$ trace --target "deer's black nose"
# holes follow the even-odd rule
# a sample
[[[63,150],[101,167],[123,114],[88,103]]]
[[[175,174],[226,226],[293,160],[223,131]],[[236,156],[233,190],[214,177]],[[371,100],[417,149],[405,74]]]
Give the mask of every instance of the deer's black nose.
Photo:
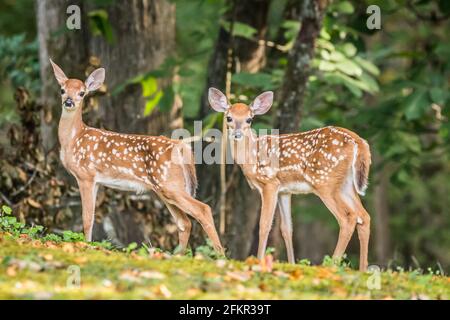
[[[74,103],[72,99],[71,98],[67,98],[64,103],[65,106],[68,107],[73,107],[74,105]]]

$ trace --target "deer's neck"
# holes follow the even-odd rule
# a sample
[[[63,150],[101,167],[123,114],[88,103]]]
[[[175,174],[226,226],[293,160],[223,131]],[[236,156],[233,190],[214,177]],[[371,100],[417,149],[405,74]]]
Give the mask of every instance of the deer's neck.
[[[74,140],[79,134],[82,130],[84,126],[82,119],[82,106],[79,106],[76,110],[72,111],[68,111],[63,108],[59,124],[58,133],[59,141],[62,149],[69,147]]]

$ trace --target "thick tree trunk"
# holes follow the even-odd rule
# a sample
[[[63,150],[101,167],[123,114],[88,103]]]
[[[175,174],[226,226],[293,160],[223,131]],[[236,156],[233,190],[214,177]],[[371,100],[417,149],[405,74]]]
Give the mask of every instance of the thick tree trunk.
[[[117,95],[112,96],[110,90],[134,76],[156,69],[172,53],[175,46],[175,5],[165,0],[143,0],[115,1],[105,7],[114,35],[114,41],[110,44],[103,36],[93,36],[90,29],[88,13],[97,8],[92,1],[40,0],[36,1],[40,54],[41,76],[43,84],[41,98],[44,109],[41,119],[42,141],[46,151],[52,149],[56,151],[58,146],[56,131],[61,110],[59,88],[49,64],[50,57],[61,66],[69,77],[84,79],[96,67],[106,67],[106,94],[93,96],[85,106],[84,119],[88,125],[105,127],[114,131],[153,134],[168,134],[172,118],[177,112],[163,113],[156,111],[149,117],[143,118],[144,104],[140,85],[130,85]],[[94,226],[94,238],[112,238],[118,243],[125,244],[132,241],[139,242],[145,241],[152,230],[151,238],[158,246],[174,242],[159,235],[156,226],[162,229],[163,222],[171,221],[169,215],[153,196],[150,201],[143,202],[109,191],[105,192],[101,189],[98,196],[97,213],[99,217],[108,214],[108,219],[101,219],[102,224]],[[81,10],[81,30],[67,30],[65,21],[69,16],[66,12],[68,5],[78,5]],[[76,212],[71,215],[75,217],[73,229],[80,224],[80,216],[76,207]],[[60,165],[60,173],[67,178],[65,171]],[[163,214],[157,220],[153,217]],[[173,79],[169,79],[162,81],[166,83]],[[76,184],[72,178],[70,184]]]
[[[49,60],[51,58],[64,68],[65,73],[72,77],[84,77],[88,54],[88,30],[86,26],[78,30],[66,30],[66,20],[68,16],[66,12],[68,6],[72,4],[77,5],[84,11],[83,1],[79,0],[75,1],[63,0],[40,0],[36,1],[38,32],[38,37],[40,49],[40,72],[42,83],[41,97],[40,102],[43,106],[41,118],[41,129],[42,143],[46,152],[57,146],[57,137],[56,130],[61,109],[61,103],[59,93],[59,88],[55,80]]]
[[[226,229],[224,242],[232,257],[241,259],[247,257],[251,253],[256,253],[251,250],[255,235],[254,231],[259,219],[260,201],[258,193],[250,189],[247,182],[243,176],[241,170],[233,165],[227,165],[227,172],[228,185],[226,211]],[[265,46],[260,46],[257,42],[238,38],[232,39],[228,30],[221,28],[218,37],[215,48],[209,64],[207,82],[202,99],[201,116],[206,116],[211,110],[207,98],[207,88],[214,87],[224,90],[227,68],[228,49],[232,46],[233,52],[233,73],[239,65],[239,71],[252,72],[258,72],[265,64]],[[267,27],[267,17],[269,6],[269,0],[251,0],[249,1],[235,1],[233,9],[227,15],[227,21],[233,20],[248,24],[258,30],[256,37],[261,40],[265,38]],[[199,195],[201,199],[213,199],[209,203],[217,214],[219,208],[218,202],[220,198],[220,176],[219,165],[211,166],[198,166],[200,186]]]
[[[301,24],[301,28],[298,34],[294,45],[289,54],[288,61],[284,78],[278,97],[278,105],[276,123],[275,127],[279,129],[281,133],[295,132],[299,130],[305,93],[307,88],[307,84],[311,68],[311,64],[314,54],[314,46],[316,38],[319,36],[322,22],[322,18],[326,3],[326,1],[316,0],[306,0],[301,2],[301,6],[299,20]]]
[[[149,1],[145,0],[133,0],[131,1],[118,1],[107,7],[108,16],[114,30],[114,43],[109,43],[104,37],[89,37],[89,52],[91,56],[99,58],[101,66],[106,68],[106,83],[110,89],[139,74],[153,70],[160,66],[173,51],[175,47],[175,6],[164,0]],[[125,90],[115,96],[108,95],[101,98],[99,111],[100,117],[105,127],[122,132],[153,134],[164,134],[169,128],[169,113],[161,114],[157,109],[150,119],[142,117],[145,104],[142,94],[140,85],[129,85]]]

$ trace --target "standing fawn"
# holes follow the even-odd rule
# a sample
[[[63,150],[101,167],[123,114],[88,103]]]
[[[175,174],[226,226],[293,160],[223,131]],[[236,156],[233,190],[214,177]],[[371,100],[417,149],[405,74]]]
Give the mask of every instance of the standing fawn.
[[[189,146],[182,142],[161,136],[149,136],[117,133],[90,127],[82,122],[82,112],[83,100],[88,93],[96,90],[104,83],[105,71],[102,67],[92,72],[85,82],[75,79],[68,79],[60,67],[50,60],[57,80],[61,87],[62,111],[58,131],[59,142],[61,146],[60,157],[65,168],[76,178],[81,193],[83,227],[85,236],[88,241],[92,241],[92,230],[94,219],[96,194],[99,185],[139,193],[154,191],[164,202],[174,219],[178,229],[180,250],[185,251],[191,231],[191,223],[186,213],[190,215],[200,223],[218,252],[224,253],[215,228],[210,207],[194,198],[197,182],[192,153]]]
[[[367,186],[371,157],[368,143],[350,130],[334,127],[325,127],[301,133],[276,135],[269,135],[258,137],[251,131],[251,123],[254,116],[266,113],[271,107],[273,100],[273,92],[263,92],[249,105],[238,103],[230,105],[223,93],[214,88],[209,88],[209,103],[216,112],[224,112],[230,136],[233,159],[239,164],[250,186],[258,190],[262,200],[259,233],[258,259],[264,258],[269,232],[271,228],[277,203],[281,216],[281,230],[286,246],[289,262],[295,263],[292,240],[291,194],[306,193],[314,193],[321,199],[337,220],[340,228],[338,241],[333,256],[337,258],[342,257],[356,227],[360,244],[360,270],[366,270],[370,229],[370,218],[363,206],[358,195],[363,195]]]

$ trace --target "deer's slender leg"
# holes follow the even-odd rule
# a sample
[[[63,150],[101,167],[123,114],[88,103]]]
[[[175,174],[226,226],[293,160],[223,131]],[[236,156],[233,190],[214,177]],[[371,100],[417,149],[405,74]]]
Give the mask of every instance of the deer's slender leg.
[[[268,237],[273,222],[274,214],[277,202],[278,194],[278,187],[265,186],[261,193],[262,204],[260,220],[258,255],[258,259],[262,259],[264,258],[267,245]]]
[[[215,250],[224,255],[224,250],[222,246],[214,224],[211,208],[207,205],[195,199],[184,191],[177,190],[172,192],[166,192],[165,198],[167,199],[169,203],[174,205],[184,212],[190,215],[199,222],[206,233],[212,242]]]
[[[370,216],[363,206],[359,198],[359,196],[355,195],[355,202],[357,210],[357,228],[358,236],[360,244],[360,268],[359,266],[360,271],[366,271],[368,266],[368,249],[370,234]]]
[[[190,235],[192,225],[187,215],[175,206],[170,204],[165,201],[167,207],[174,219],[178,229],[179,238],[179,242],[180,252],[184,253],[187,247],[188,242]]]
[[[287,252],[288,262],[291,263],[295,263],[294,251],[293,247],[292,236],[293,232],[291,210],[291,194],[280,194],[278,197],[278,205],[281,217],[281,231],[285,244]]]
[[[354,232],[356,225],[357,221],[357,217],[353,209],[349,207],[345,201],[342,198],[339,192],[335,192],[331,194],[321,194],[320,197],[323,202],[336,218],[340,228],[338,241],[333,255],[334,258],[341,258],[343,255]]]
[[[80,180],[78,183],[80,191],[81,198],[82,204],[82,212],[83,228],[86,241],[92,241],[92,230],[94,222],[95,212],[95,205],[98,186],[94,181],[84,180]]]

